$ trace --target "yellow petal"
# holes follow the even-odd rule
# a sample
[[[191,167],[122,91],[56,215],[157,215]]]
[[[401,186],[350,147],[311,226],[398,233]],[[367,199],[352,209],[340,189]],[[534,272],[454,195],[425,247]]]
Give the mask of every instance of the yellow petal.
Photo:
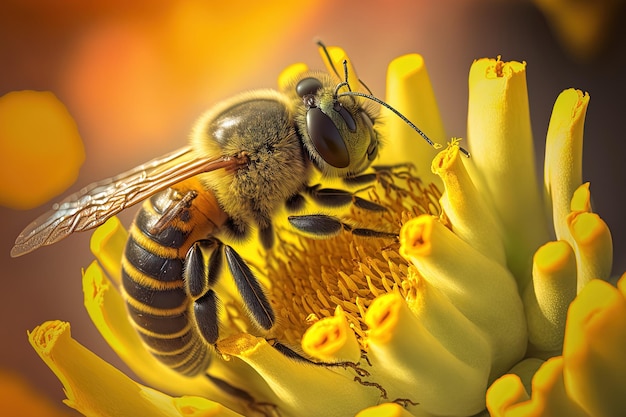
[[[92,416],[177,416],[183,415],[175,405],[172,397],[137,383],[109,364],[98,357],[76,341],[71,338],[69,322],[51,321],[42,324],[29,333],[29,341],[38,354],[57,376],[62,383],[67,397],[66,404],[85,415]],[[238,415],[226,410],[219,415],[229,416]]]
[[[303,335],[301,344],[304,352],[321,361],[326,362],[358,362],[360,358],[360,348],[354,331],[351,329],[344,312],[341,306],[337,306],[334,316],[324,318],[311,325]]]
[[[80,167],[84,160],[84,148],[76,124],[63,103],[51,92],[31,91],[17,91],[8,93],[0,98],[0,205],[18,209],[28,209],[38,206],[64,191],[76,180]]]
[[[587,415],[572,399],[569,395],[564,384],[563,371],[564,361],[562,355],[548,359],[539,369],[533,378],[532,385],[532,399],[527,408],[531,415],[552,416],[561,415],[571,417],[587,417]],[[536,414],[531,414],[533,410]]]
[[[181,396],[183,397],[172,398],[174,405],[180,414],[181,417],[231,417],[242,416],[226,408],[220,404],[202,397],[186,396]]]
[[[493,362],[492,367],[492,376],[501,375],[521,359],[526,349],[527,333],[525,316],[515,280],[506,268],[482,254],[461,239],[432,216],[422,215],[407,222],[400,231],[400,254],[413,263],[424,279],[446,296],[457,309],[484,332],[491,348]]]
[[[503,265],[506,265],[506,258],[499,227],[491,209],[485,202],[484,198],[475,187],[464,165],[464,158],[459,158],[459,147],[457,143],[453,142],[433,159],[432,166],[432,171],[438,175],[443,181],[445,190],[440,200],[440,204],[456,235],[460,237],[480,252]]]
[[[589,191],[590,183],[586,182],[578,187],[574,193],[571,201],[570,208],[571,212],[592,212],[591,202],[590,189]]]
[[[410,274],[408,280],[411,286],[405,297],[405,301],[415,317],[428,332],[451,354],[461,361],[482,372],[487,379],[492,366],[491,348],[483,330],[471,321],[472,317],[467,316],[454,305],[453,301],[434,285],[422,278],[417,274]],[[379,332],[371,328],[370,333]]]
[[[317,48],[321,57],[326,66],[327,70],[330,74],[335,74],[338,78],[338,82],[345,82],[344,61],[347,61],[348,77],[348,81],[353,92],[354,91],[358,91],[363,89],[359,81],[359,79],[353,66],[346,53],[342,48],[334,46],[328,46],[326,49],[329,55],[330,59],[326,56],[322,47]],[[348,91],[346,87],[342,87],[339,92]]]
[[[521,381],[519,376],[512,374],[506,374],[494,382],[487,391],[486,398],[487,409],[492,417],[507,417],[512,415],[508,413],[515,405],[525,401],[530,398]]]
[[[100,264],[117,287],[121,286],[121,260],[129,234],[115,215],[94,231],[90,240],[90,249]]]
[[[622,276],[618,289],[601,280],[593,280],[585,286],[571,305],[568,313],[563,355],[565,361],[564,370],[565,383],[570,397],[592,416],[621,416],[626,408],[626,325],[626,300],[623,290],[626,279]]]
[[[556,241],[547,243],[538,249],[533,259],[533,277],[532,284],[527,287],[524,293],[524,305],[528,324],[530,351],[533,356],[547,357],[560,354],[564,336],[567,311],[569,305],[576,295],[576,260],[574,251],[566,241]]]
[[[517,375],[508,374],[495,381],[487,393],[487,405],[492,417],[547,417],[552,416],[589,417],[569,396],[563,380],[563,358],[559,356],[548,360],[539,367],[532,380],[532,399],[528,395]]]
[[[562,92],[555,102],[547,134],[544,170],[544,185],[547,196],[546,203],[551,213],[557,239],[563,239],[573,243],[570,237],[566,219],[570,211],[570,204],[575,191],[582,183],[582,161],[583,131],[586,112],[589,101],[589,95],[574,89],[569,89]]]
[[[526,392],[528,393],[532,392],[532,379],[538,370],[545,361],[541,359],[531,357],[527,357],[513,366],[509,371],[509,373],[518,376]]]
[[[380,381],[387,391],[389,398],[405,398],[418,403],[416,410],[437,415],[472,415],[484,409],[484,394],[487,386],[489,363],[465,362],[456,357],[453,351],[462,346],[463,340],[456,340],[456,347],[443,345],[412,312],[405,301],[398,293],[393,292],[377,297],[372,303],[365,314],[365,321],[370,329],[368,340],[368,357],[376,372],[375,379]]]
[[[412,417],[413,415],[403,407],[399,404],[395,403],[384,403],[379,405],[365,409],[359,412],[355,417]]]
[[[303,63],[298,63],[290,65],[286,68],[279,74],[278,81],[279,91],[285,91],[289,85],[290,86],[294,79],[304,72],[308,71],[308,66]]]
[[[433,89],[423,57],[418,54],[409,54],[394,59],[387,68],[386,102],[405,116],[428,136],[434,142],[443,144],[447,138]],[[382,107],[381,112],[382,124],[387,152],[381,152],[380,164],[391,164],[409,161],[416,165],[419,176],[425,184],[434,183],[440,186],[440,180],[430,172],[428,168],[437,151],[429,145],[405,122],[386,108]]]
[[[613,249],[611,233],[606,223],[595,213],[590,213],[581,212],[577,213],[571,213],[567,218],[567,222],[573,239],[577,257],[578,292],[592,279],[599,279],[608,280],[611,273],[613,258]]]
[[[221,353],[238,358],[254,369],[266,382],[273,395],[267,402],[275,404],[282,416],[296,416],[301,417],[314,416],[353,415],[360,410],[376,403],[380,394],[376,388],[362,385],[355,381],[353,371],[337,367],[328,368],[320,365],[313,365],[307,362],[288,358],[273,347],[263,338],[258,338],[248,334],[241,334],[218,341],[218,348]]]
[[[531,276],[530,268],[532,256],[538,247],[548,239],[546,220],[536,177],[534,148],[531,129],[526,79],[526,63],[504,62],[492,59],[482,59],[474,62],[471,68],[469,78],[468,138],[471,155],[468,168],[479,191],[493,206],[506,234],[503,236],[509,265],[521,288],[525,287]]]

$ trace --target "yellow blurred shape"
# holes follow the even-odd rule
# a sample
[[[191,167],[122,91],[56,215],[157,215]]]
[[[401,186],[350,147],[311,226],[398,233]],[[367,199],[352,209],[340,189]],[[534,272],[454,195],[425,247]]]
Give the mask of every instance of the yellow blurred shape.
[[[75,123],[64,104],[60,102],[52,92],[26,91],[9,92],[0,98],[0,204],[11,208],[28,209],[38,206],[64,191],[75,181],[85,156],[82,142]]]
[[[35,416],[58,417],[68,417],[77,415],[68,409],[63,410],[59,403],[58,405],[38,391],[23,376],[4,369],[0,369],[0,398],[2,415],[6,417]]]
[[[597,58],[611,38],[617,34],[615,29],[620,21],[620,16],[625,3],[621,0],[533,0],[537,7],[543,12],[556,35],[562,43],[565,49],[575,58],[582,61]]]

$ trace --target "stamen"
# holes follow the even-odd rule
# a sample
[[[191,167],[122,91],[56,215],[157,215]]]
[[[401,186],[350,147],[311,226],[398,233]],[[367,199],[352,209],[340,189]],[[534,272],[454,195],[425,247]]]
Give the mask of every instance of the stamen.
[[[388,239],[360,237],[345,231],[330,239],[317,239],[301,236],[289,229],[277,228],[279,244],[268,255],[269,280],[272,284],[269,296],[277,316],[276,323],[269,336],[291,346],[299,346],[303,334],[314,322],[334,315],[335,306],[341,306],[351,329],[355,334],[362,350],[367,351],[366,325],[364,319],[368,307],[377,296],[392,292],[407,296],[413,290],[416,272],[413,266],[399,254],[399,243]],[[363,191],[360,196],[388,208],[383,212],[374,212],[354,207],[343,219],[354,226],[398,233],[403,224],[418,215],[426,213],[438,216],[442,213],[437,200],[442,194],[435,185],[424,186],[419,179],[407,172],[398,175],[380,172],[380,177],[388,178]]]

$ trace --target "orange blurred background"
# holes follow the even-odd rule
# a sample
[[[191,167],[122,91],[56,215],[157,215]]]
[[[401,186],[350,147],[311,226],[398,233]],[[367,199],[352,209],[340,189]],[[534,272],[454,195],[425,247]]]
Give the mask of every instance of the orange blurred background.
[[[378,97],[384,97],[386,63],[404,53],[419,52],[424,56],[449,136],[465,136],[468,70],[474,58],[502,56],[504,60],[527,60],[528,86],[537,155],[542,155],[551,108],[561,90],[572,87],[590,92],[591,100],[586,119],[583,178],[590,182],[596,210],[610,226],[615,243],[615,273],[626,271],[626,223],[617,204],[625,187],[623,134],[626,92],[626,46],[623,28],[611,35],[609,43],[583,62],[567,54],[555,38],[546,18],[529,1],[447,0],[438,2],[401,0],[383,2],[341,1],[270,1],[255,3],[246,1],[210,2],[197,0],[124,2],[118,1],[10,1],[0,4],[0,95],[17,89],[50,90],[70,109],[85,144],[86,159],[73,191],[96,180],[106,178],[184,145],[192,122],[209,106],[241,90],[275,87],[277,74],[290,63],[303,62],[314,68],[323,68],[314,41],[318,39],[344,48],[350,55],[361,77]],[[74,337],[106,360],[127,371],[97,333],[83,309],[80,270],[89,264],[88,233],[76,236],[18,259],[9,258],[10,247],[22,228],[50,206],[23,212],[0,207],[0,263],[2,270],[0,301],[0,368],[18,372],[58,404],[63,397],[60,384],[27,343],[26,332],[48,319],[70,320]],[[133,213],[125,213],[122,218],[129,222]]]

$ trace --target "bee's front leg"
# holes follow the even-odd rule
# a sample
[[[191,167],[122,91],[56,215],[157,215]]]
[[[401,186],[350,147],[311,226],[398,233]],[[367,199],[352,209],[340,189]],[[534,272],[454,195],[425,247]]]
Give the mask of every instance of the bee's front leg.
[[[312,214],[310,215],[296,215],[288,217],[288,221],[293,227],[302,232],[316,237],[325,238],[335,236],[343,230],[350,232],[354,235],[366,237],[393,238],[397,238],[399,234],[389,232],[381,231],[365,228],[361,228],[350,225],[333,216],[322,214]]]
[[[320,184],[308,186],[305,189],[306,194],[315,202],[325,207],[331,207],[331,208],[344,206],[351,203],[355,206],[359,208],[371,211],[386,211],[385,207],[381,205],[359,197],[356,193],[341,189],[327,188],[321,188]]]

